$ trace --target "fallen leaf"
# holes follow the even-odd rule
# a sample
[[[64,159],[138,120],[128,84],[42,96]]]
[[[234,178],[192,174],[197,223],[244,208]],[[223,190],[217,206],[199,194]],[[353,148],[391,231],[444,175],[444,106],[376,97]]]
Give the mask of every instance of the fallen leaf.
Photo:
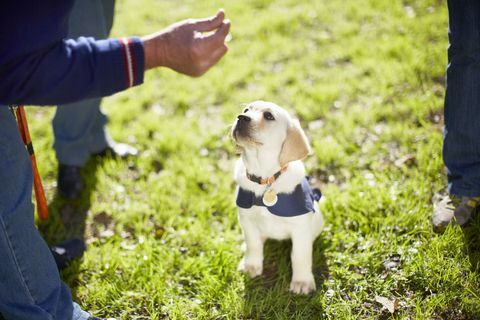
[[[408,154],[394,161],[394,165],[398,167],[400,167],[404,165],[408,167],[410,167],[416,163],[416,156],[412,154]]]
[[[399,301],[396,299],[391,300],[387,298],[380,296],[376,296],[375,299],[375,301],[379,303],[391,313],[393,314],[395,312],[398,307],[398,305]]]

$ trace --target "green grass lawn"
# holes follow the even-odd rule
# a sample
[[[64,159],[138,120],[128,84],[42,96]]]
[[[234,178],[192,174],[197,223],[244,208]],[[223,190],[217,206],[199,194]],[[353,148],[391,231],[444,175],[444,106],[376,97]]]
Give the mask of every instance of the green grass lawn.
[[[129,319],[480,319],[480,241],[478,220],[465,230],[452,226],[442,236],[431,232],[430,217],[435,196],[444,193],[446,181],[441,156],[448,14],[445,1],[263,0],[198,1],[120,0],[113,32],[115,36],[149,33],[180,19],[208,16],[222,6],[233,23],[229,54],[202,78],[194,79],[166,70],[149,71],[142,86],[105,99],[103,105],[110,118],[109,130],[116,140],[138,144],[141,156],[128,161],[91,159],[84,171],[88,187],[81,200],[67,203],[56,195],[56,160],[51,145],[53,108],[29,109],[30,124],[50,207],[50,220],[38,224],[49,243],[80,235],[90,246],[83,260],[70,265],[62,274],[77,302],[97,315]],[[327,226],[315,243],[313,267],[318,290],[310,296],[297,296],[287,292],[291,275],[289,242],[267,242],[263,277],[251,280],[235,270],[241,257],[242,236],[236,215],[232,169],[236,154],[227,130],[244,103],[259,99],[271,100],[297,114],[312,143],[314,154],[306,160],[307,170],[326,197],[322,207]],[[399,301],[393,316],[376,301],[376,295]]]

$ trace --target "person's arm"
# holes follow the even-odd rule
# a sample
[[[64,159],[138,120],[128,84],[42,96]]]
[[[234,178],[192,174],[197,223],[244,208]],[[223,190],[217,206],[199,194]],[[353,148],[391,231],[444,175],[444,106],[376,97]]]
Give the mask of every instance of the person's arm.
[[[26,104],[49,105],[66,103],[87,98],[106,96],[143,82],[144,64],[144,50],[140,38],[112,39],[96,41],[92,38],[80,38],[76,40],[61,41],[53,46],[19,58],[5,65],[0,66],[0,104]]]
[[[142,38],[112,39],[96,41],[91,38],[61,41],[49,47],[18,58],[6,64],[0,64],[0,104],[25,104],[48,105],[67,103],[87,98],[106,96],[142,83],[144,70],[162,66],[192,76],[199,76],[204,73],[219,60],[228,51],[224,41],[230,26],[229,22],[224,20],[224,11],[219,11],[215,17],[199,20],[192,19],[177,23],[159,32]],[[201,32],[216,31],[207,35]]]

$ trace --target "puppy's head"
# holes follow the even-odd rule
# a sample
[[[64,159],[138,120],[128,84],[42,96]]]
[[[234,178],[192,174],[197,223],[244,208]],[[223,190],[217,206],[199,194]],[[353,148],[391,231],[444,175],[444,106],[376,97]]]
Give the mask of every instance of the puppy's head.
[[[303,159],[310,153],[310,146],[307,138],[298,121],[292,118],[284,109],[273,103],[262,101],[255,101],[244,106],[243,112],[239,114],[233,125],[231,134],[237,145],[241,150],[250,149],[257,149],[266,152],[275,152],[278,156],[279,163],[282,167],[292,161]]]

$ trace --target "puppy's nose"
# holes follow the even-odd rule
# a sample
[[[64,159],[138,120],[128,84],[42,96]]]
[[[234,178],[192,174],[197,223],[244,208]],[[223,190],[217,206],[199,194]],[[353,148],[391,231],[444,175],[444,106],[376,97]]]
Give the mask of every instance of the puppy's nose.
[[[239,122],[250,122],[251,120],[251,118],[245,115],[242,114],[237,117]]]

